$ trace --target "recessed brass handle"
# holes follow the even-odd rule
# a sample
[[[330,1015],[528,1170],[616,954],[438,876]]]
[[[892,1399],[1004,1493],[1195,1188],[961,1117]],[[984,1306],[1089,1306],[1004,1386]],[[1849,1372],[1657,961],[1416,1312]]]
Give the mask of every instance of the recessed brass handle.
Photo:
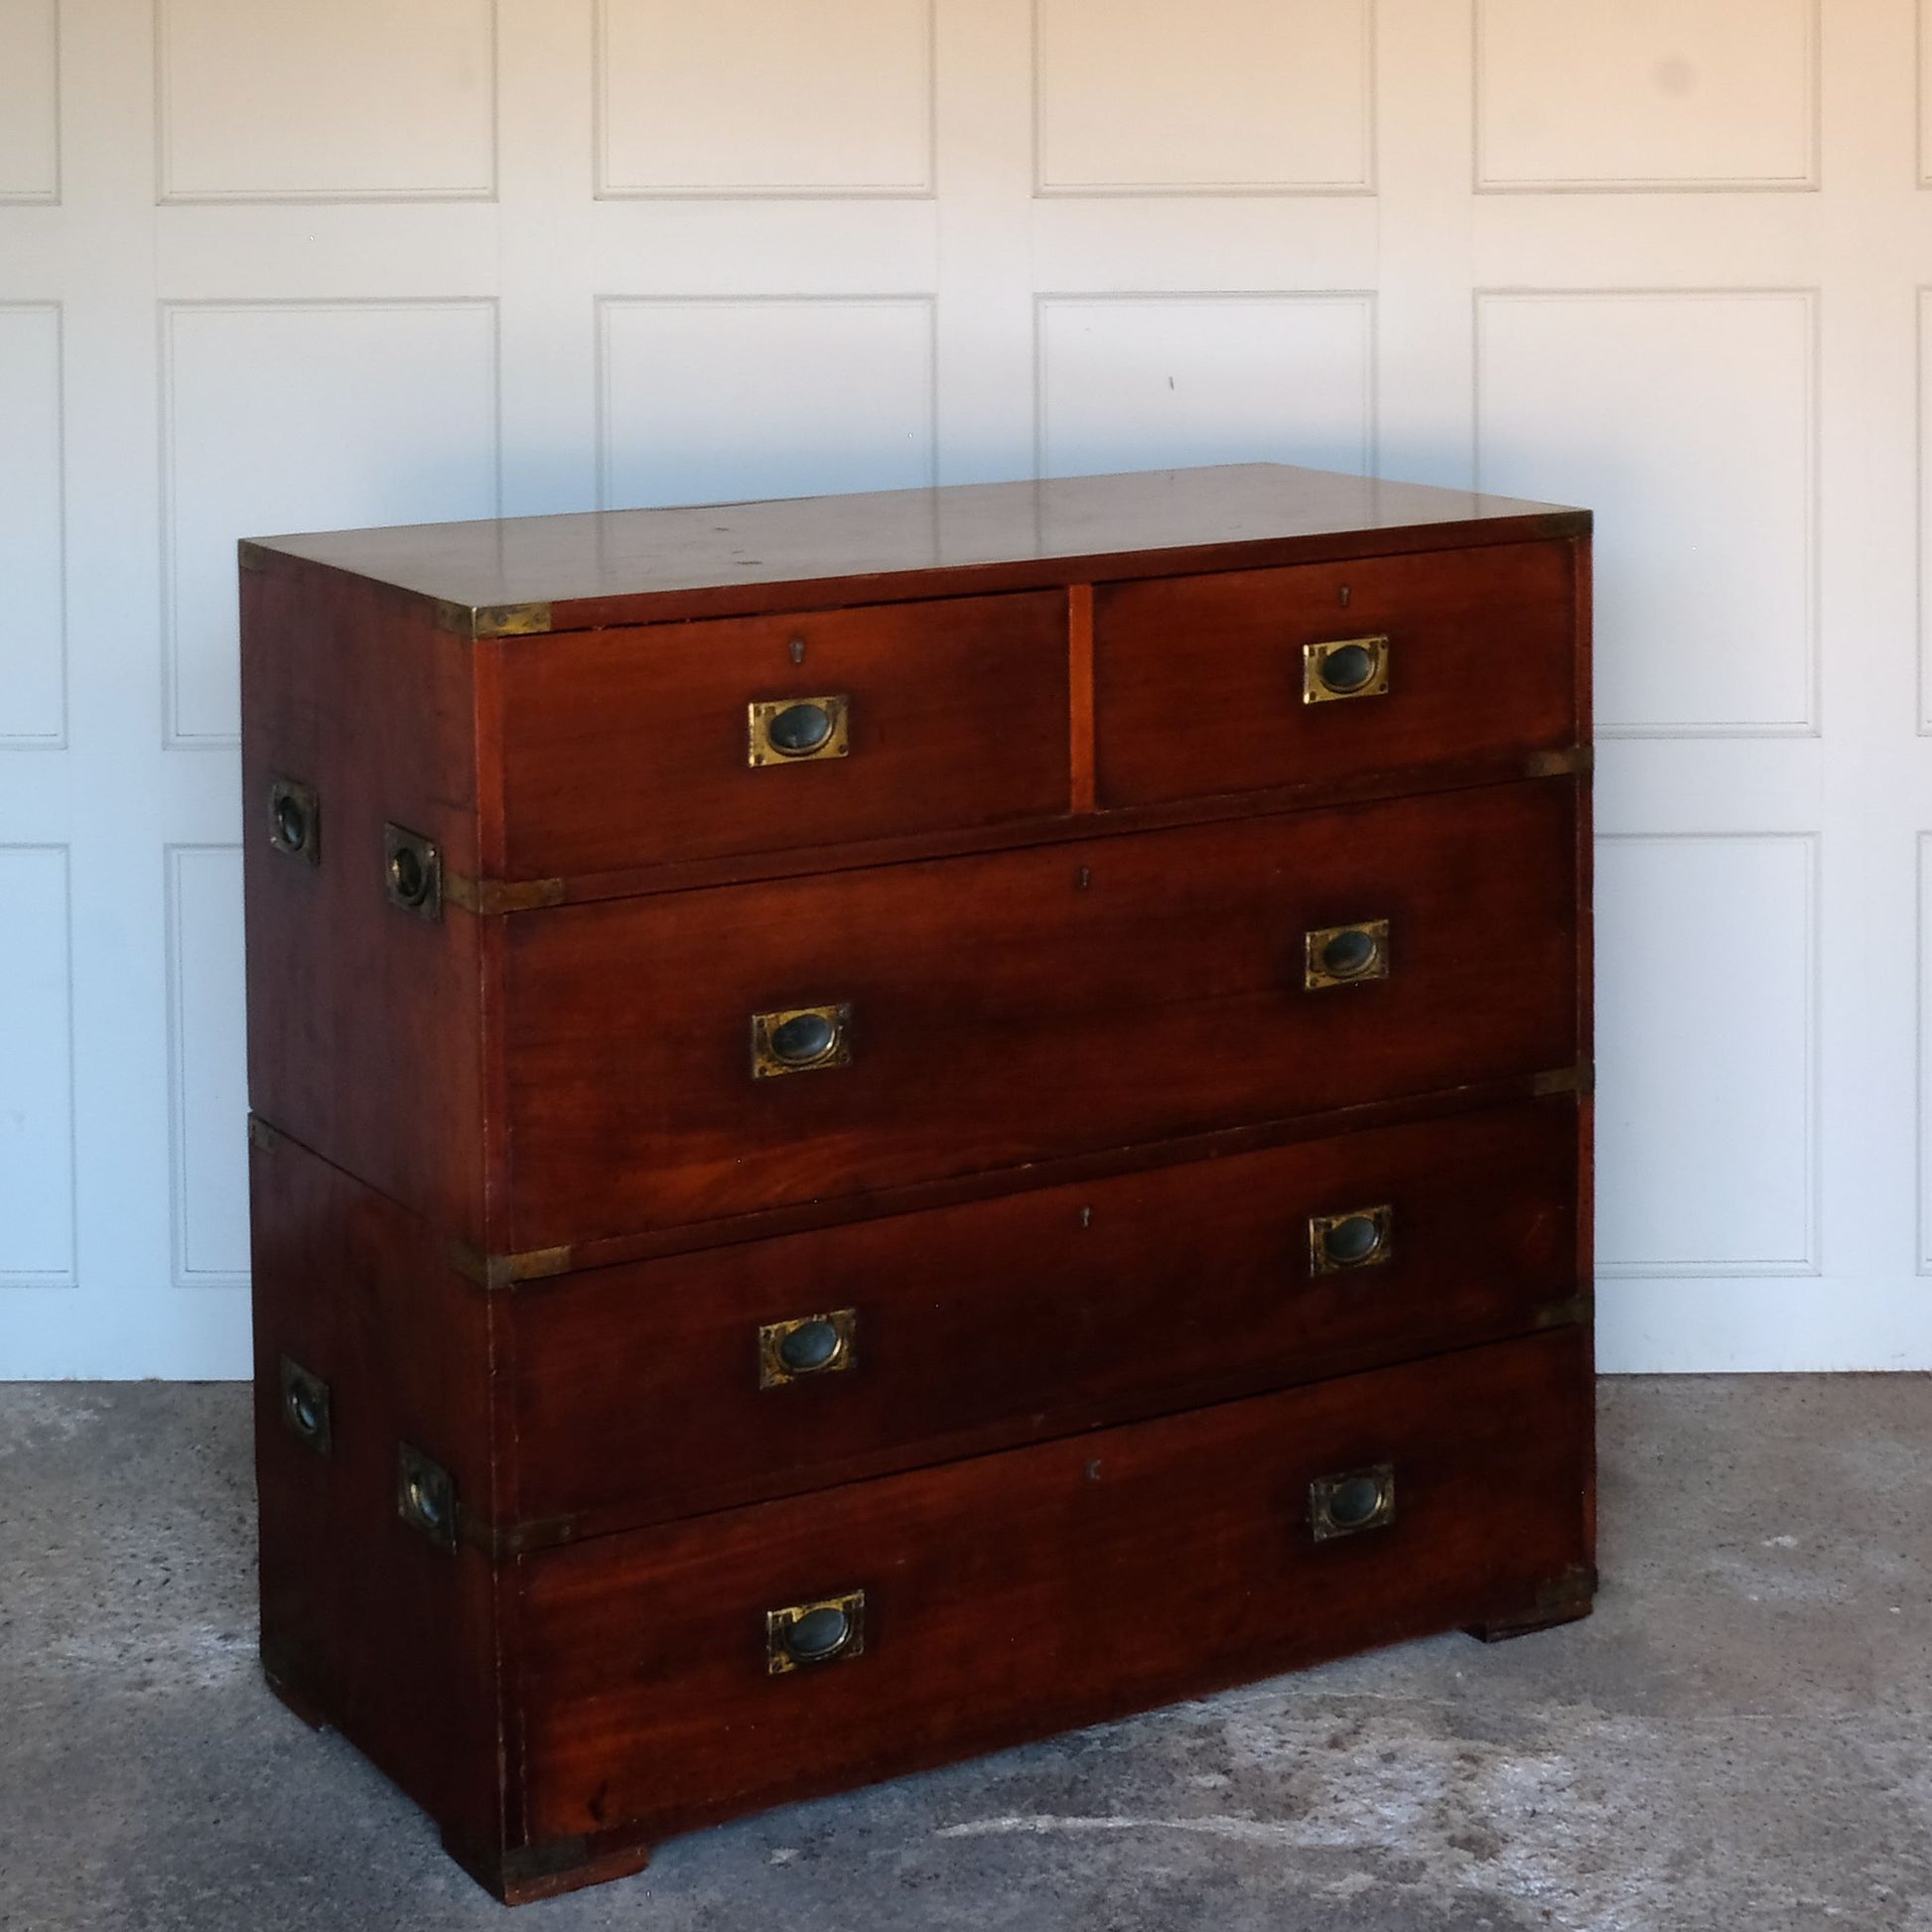
[[[752,702],[749,707],[749,765],[756,767],[848,757],[849,699],[842,694]]]
[[[857,1589],[765,1612],[768,1675],[775,1676],[860,1656],[865,1646],[865,1590]]]
[[[312,866],[320,866],[320,811],[318,795],[314,789],[286,778],[272,779],[269,789],[269,828],[271,845],[279,852],[306,860]]]
[[[428,921],[440,921],[442,901],[442,861],[439,847],[431,839],[389,822],[384,827],[384,877],[386,894],[391,903]]]
[[[1311,1272],[1317,1276],[1380,1265],[1389,1259],[1392,1233],[1392,1205],[1383,1204],[1335,1214],[1311,1216],[1308,1222]]]
[[[412,1445],[404,1443],[398,1445],[397,1487],[397,1513],[401,1520],[447,1553],[457,1548],[457,1507],[454,1482],[448,1471]]]
[[[1393,1521],[1395,1512],[1395,1472],[1392,1464],[1387,1462],[1316,1478],[1309,1486],[1309,1518],[1313,1539],[1318,1543],[1382,1527]]]
[[[1305,985],[1310,991],[1388,978],[1389,974],[1389,921],[1381,919],[1308,931],[1305,936]]]
[[[856,1335],[856,1310],[846,1309],[761,1325],[759,1331],[759,1388],[778,1388],[802,1379],[842,1372],[853,1366]]]
[[[279,1359],[279,1405],[283,1422],[293,1436],[307,1448],[324,1456],[331,1454],[333,1444],[330,1390],[327,1383],[285,1354]]]
[[[759,1079],[844,1065],[850,1062],[851,1005],[843,1004],[777,1010],[751,1016],[752,1076]]]
[[[1387,695],[1390,640],[1385,634],[1304,644],[1303,701],[1310,704]]]

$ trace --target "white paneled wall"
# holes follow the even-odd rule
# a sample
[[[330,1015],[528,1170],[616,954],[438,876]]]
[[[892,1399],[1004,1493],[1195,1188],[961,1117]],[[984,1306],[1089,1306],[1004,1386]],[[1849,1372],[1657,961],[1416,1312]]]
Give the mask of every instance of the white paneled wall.
[[[0,0],[0,1374],[232,1374],[246,1368],[243,1077],[232,549],[236,536],[300,528],[1267,457],[1582,501],[1599,512],[1601,1343],[1610,1367],[1932,1366],[1932,0]]]

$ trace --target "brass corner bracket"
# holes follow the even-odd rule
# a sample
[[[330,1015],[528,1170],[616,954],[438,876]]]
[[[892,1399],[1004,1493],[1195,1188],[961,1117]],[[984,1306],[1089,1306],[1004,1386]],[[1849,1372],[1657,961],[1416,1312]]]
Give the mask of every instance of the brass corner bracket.
[[[471,640],[548,633],[552,628],[552,604],[543,602],[478,607],[438,599],[433,606],[433,620],[437,627],[464,639]]]

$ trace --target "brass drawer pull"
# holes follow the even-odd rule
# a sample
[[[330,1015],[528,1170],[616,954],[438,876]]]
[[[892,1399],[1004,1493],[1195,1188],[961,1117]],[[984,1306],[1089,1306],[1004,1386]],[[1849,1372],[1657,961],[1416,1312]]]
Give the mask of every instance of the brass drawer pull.
[[[844,694],[750,703],[748,764],[757,767],[846,757],[849,753],[848,732],[849,700]]]
[[[1303,698],[1306,704],[1387,695],[1390,640],[1386,634],[1305,644],[1304,649]]]
[[[329,1384],[284,1354],[279,1361],[280,1412],[284,1423],[297,1440],[320,1455],[328,1456],[334,1448]]]
[[[1388,978],[1389,974],[1389,921],[1382,919],[1309,931],[1305,936],[1305,985],[1310,991]]]
[[[1314,1541],[1320,1542],[1356,1534],[1390,1524],[1395,1515],[1395,1476],[1392,1463],[1385,1463],[1317,1478],[1310,1484],[1309,1499],[1310,1524]]]
[[[800,1669],[858,1657],[864,1651],[865,1593],[861,1588],[770,1611],[765,1614],[768,1676],[780,1676]]]
[[[448,1471],[410,1444],[398,1445],[397,1513],[401,1520],[447,1553],[457,1548],[457,1508],[454,1482]]]
[[[304,859],[312,866],[320,866],[320,812],[318,795],[314,789],[285,778],[271,780],[269,791],[269,827],[271,844],[279,852]]]
[[[852,1009],[848,1003],[797,1009],[782,1009],[752,1016],[752,1069],[754,1078],[764,1078],[849,1064]]]
[[[1389,1259],[1392,1227],[1392,1205],[1384,1204],[1331,1215],[1311,1216],[1308,1222],[1311,1272],[1318,1276],[1380,1265]]]
[[[842,1372],[852,1367],[856,1334],[856,1310],[846,1309],[762,1325],[759,1330],[759,1388],[766,1389],[784,1386],[801,1379]]]
[[[384,871],[385,889],[390,902],[430,922],[441,920],[442,895],[442,871],[440,850],[432,840],[392,823],[384,824]]]

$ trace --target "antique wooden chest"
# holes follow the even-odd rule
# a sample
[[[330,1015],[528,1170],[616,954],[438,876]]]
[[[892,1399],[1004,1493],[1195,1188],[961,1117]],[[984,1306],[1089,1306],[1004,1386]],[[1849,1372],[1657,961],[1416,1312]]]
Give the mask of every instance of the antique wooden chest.
[[[1592,1592],[1587,512],[1255,465],[1048,483],[290,537],[241,546],[249,1033],[263,1667],[295,1710],[338,1726],[435,1816],[455,1857],[513,1901],[636,1869],[667,1834],[1429,1631],[1507,1634],[1584,1615]]]

